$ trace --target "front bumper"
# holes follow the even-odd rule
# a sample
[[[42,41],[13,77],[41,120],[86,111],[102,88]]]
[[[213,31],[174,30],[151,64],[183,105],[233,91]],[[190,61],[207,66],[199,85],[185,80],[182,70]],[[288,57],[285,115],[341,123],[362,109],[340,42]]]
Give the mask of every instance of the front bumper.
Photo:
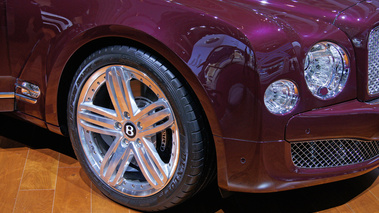
[[[230,191],[253,192],[270,192],[293,189],[326,183],[354,177],[365,173],[379,166],[379,150],[378,146],[379,132],[379,104],[374,102],[361,102],[354,100],[348,102],[295,115],[287,123],[285,140],[279,141],[245,141],[234,139],[215,137],[216,147],[218,154],[218,179],[220,187]],[[345,143],[353,143],[357,140],[360,144],[369,145],[374,144],[374,150],[370,150],[371,156],[367,159],[359,160],[360,150],[352,153],[359,159],[345,164],[333,164],[336,159],[329,159],[332,164],[304,166],[295,165],[293,159],[294,152],[290,145],[299,142],[325,144],[336,139]],[[348,148],[337,145],[331,149],[330,155],[338,155],[337,159],[344,158],[346,152],[350,151],[350,145]],[[321,148],[306,151],[312,154],[312,160],[318,161],[316,152]]]

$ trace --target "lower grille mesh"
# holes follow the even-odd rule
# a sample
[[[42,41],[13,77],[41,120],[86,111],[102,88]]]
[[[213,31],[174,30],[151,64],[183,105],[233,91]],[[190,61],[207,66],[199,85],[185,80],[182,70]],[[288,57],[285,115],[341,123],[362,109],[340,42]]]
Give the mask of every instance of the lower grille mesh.
[[[291,150],[292,160],[295,166],[302,168],[322,168],[335,167],[354,164],[362,162],[374,158],[379,155],[379,141],[366,141],[347,139],[336,139],[332,140],[323,140],[317,141],[299,142],[291,143]]]

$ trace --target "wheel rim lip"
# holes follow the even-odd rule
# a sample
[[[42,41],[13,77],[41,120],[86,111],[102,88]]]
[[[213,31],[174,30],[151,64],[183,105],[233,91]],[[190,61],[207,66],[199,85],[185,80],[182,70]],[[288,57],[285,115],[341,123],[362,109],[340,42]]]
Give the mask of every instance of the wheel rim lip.
[[[103,156],[101,156],[99,147],[96,147],[91,141],[93,138],[92,132],[85,130],[85,128],[80,125],[81,119],[77,115],[77,124],[80,142],[86,157],[86,159],[89,164],[90,168],[98,178],[110,187],[123,194],[134,197],[145,197],[153,195],[161,191],[171,180],[177,168],[179,160],[180,146],[179,133],[173,109],[169,103],[167,98],[163,92],[155,82],[143,72],[129,66],[117,64],[104,66],[93,73],[85,82],[80,93],[77,105],[77,111],[81,103],[88,102],[92,102],[98,91],[106,82],[105,78],[106,72],[109,68],[117,66],[124,68],[133,74],[133,79],[137,80],[146,85],[144,82],[149,82],[155,91],[159,91],[159,96],[167,102],[168,106],[171,111],[171,115],[173,119],[173,124],[170,128],[172,131],[172,139],[176,142],[172,144],[170,161],[168,162],[169,168],[168,178],[162,186],[157,189],[152,187],[147,181],[141,182],[134,181],[123,178],[122,184],[115,186],[110,185],[100,177],[100,166]],[[134,139],[129,137],[125,137],[126,134],[124,130],[126,123],[131,123],[128,121],[122,121],[121,123],[122,127],[119,134],[127,140]],[[138,134],[138,129],[137,124],[133,124]],[[92,100],[87,100],[89,96]],[[75,113],[78,115],[78,111]]]

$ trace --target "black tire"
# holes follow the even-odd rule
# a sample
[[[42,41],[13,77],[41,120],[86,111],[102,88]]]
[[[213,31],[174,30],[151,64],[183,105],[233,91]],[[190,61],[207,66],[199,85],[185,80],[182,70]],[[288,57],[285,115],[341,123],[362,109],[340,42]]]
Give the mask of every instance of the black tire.
[[[192,196],[203,187],[210,177],[209,162],[215,162],[208,157],[213,157],[213,152],[206,143],[209,136],[204,130],[205,126],[202,120],[202,112],[184,85],[159,59],[142,50],[126,46],[111,46],[93,53],[83,62],[77,71],[71,84],[68,102],[68,124],[70,137],[74,150],[81,165],[95,185],[107,196],[117,202],[132,208],[144,211],[154,211],[163,210],[178,204]]]

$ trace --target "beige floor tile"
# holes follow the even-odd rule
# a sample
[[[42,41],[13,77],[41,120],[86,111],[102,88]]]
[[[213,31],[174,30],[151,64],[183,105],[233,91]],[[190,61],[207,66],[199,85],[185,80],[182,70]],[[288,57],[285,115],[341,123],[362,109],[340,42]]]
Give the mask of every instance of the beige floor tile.
[[[48,213],[52,212],[53,201],[54,197],[54,190],[29,190],[25,191],[20,191],[17,198],[15,209],[14,213]]]
[[[68,213],[66,212],[75,213],[75,212],[82,213],[87,213],[91,212],[91,184],[89,180],[86,176],[81,170],[81,168],[58,168],[58,177],[55,196],[54,205],[53,209],[54,213]]]
[[[16,199],[20,185],[22,175],[28,152],[28,148],[25,147],[21,148],[17,148],[1,149],[0,154],[0,198],[0,209],[2,213],[12,212],[13,211]]]
[[[48,149],[31,149],[27,159],[23,176],[20,189],[22,190],[41,189],[55,189],[57,176],[57,172],[59,160],[59,153],[55,151]]]
[[[379,202],[374,195],[368,192],[363,194],[362,194],[349,202],[348,203],[348,204],[355,213],[369,213],[367,212],[374,213],[378,213],[379,211]]]

